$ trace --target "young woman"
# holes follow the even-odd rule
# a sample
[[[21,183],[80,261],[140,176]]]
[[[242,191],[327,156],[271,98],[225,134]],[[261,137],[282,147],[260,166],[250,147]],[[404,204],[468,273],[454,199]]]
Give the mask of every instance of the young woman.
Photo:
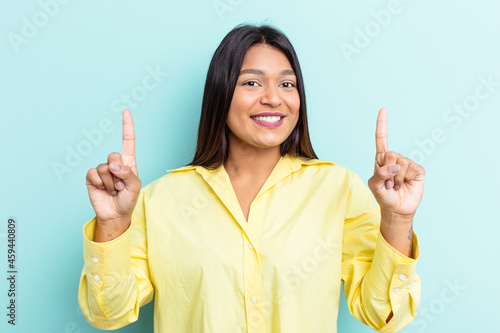
[[[386,130],[387,110],[381,109],[377,120],[375,170],[368,182],[370,190],[355,173],[336,163],[317,159],[309,139],[303,78],[295,51],[284,34],[273,27],[243,25],[235,28],[224,38],[214,55],[207,74],[195,157],[189,165],[173,170],[141,189],[135,158],[135,137],[130,110],[123,111],[123,153],[110,153],[107,162],[87,172],[87,188],[96,216],[84,226],[84,265],[79,286],[79,303],[86,318],[94,326],[103,329],[116,329],[137,320],[140,307],[155,298],[154,322],[155,332],[335,332],[342,280],[350,312],[361,322],[381,332],[397,332],[415,317],[420,299],[420,279],[415,273],[418,250],[417,238],[413,232],[413,217],[423,194],[424,169],[414,162],[388,150]]]

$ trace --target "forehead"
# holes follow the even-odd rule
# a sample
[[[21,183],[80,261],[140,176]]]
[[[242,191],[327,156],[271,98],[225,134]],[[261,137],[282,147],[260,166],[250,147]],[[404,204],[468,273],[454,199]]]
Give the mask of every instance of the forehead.
[[[250,68],[271,70],[280,71],[284,69],[293,69],[288,59],[285,54],[276,48],[272,46],[265,44],[256,44],[249,48],[244,58],[242,65],[242,70]]]

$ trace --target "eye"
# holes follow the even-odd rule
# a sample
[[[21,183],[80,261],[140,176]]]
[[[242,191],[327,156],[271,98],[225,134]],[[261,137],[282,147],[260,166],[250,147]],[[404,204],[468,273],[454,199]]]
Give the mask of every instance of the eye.
[[[258,86],[258,83],[255,81],[248,81],[246,82],[245,82],[241,85],[245,86],[249,86],[254,87]]]
[[[297,86],[293,83],[291,82],[284,82],[283,85],[285,88],[293,88]]]

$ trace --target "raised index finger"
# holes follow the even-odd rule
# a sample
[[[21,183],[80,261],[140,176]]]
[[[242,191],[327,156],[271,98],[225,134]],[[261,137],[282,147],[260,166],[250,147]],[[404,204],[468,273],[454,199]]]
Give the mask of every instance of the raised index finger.
[[[376,133],[376,148],[377,154],[382,154],[387,152],[388,151],[387,128],[387,111],[385,108],[381,108],[379,112],[377,120]]]
[[[132,116],[130,111],[127,109],[125,109],[122,114],[123,122],[123,134],[122,155],[126,161],[132,158],[135,163],[135,136]]]

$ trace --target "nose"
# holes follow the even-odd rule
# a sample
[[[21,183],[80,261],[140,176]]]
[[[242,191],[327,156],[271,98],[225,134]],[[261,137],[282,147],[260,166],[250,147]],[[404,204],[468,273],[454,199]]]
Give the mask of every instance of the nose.
[[[269,85],[264,89],[263,89],[261,98],[260,100],[261,104],[268,105],[272,106],[273,107],[281,105],[282,101],[282,99],[278,90],[278,88],[273,85]]]

